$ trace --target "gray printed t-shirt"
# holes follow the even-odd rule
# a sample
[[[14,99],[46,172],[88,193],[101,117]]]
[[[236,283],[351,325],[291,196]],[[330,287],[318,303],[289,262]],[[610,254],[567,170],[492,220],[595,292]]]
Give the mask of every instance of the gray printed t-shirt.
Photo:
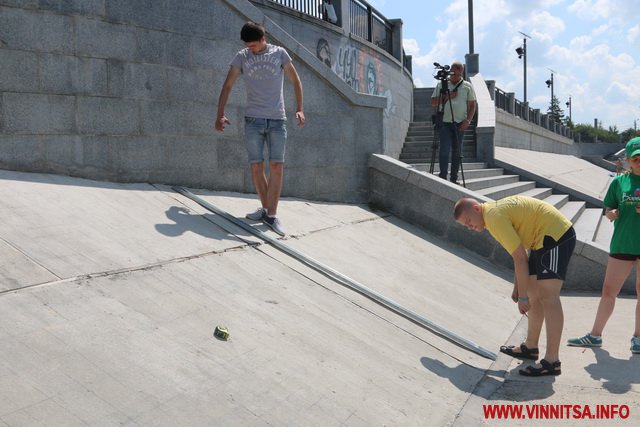
[[[248,117],[270,119],[286,119],[283,92],[283,78],[284,74],[283,66],[293,61],[286,50],[278,46],[267,44],[266,50],[254,55],[248,48],[243,49],[237,53],[231,63],[231,67],[240,69],[244,77],[246,87],[247,99],[245,114]]]

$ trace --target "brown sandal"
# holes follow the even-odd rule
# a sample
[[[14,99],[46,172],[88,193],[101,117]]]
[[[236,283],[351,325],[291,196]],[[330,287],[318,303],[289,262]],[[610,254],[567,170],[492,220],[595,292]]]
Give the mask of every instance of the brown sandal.
[[[561,361],[556,361],[551,363],[544,359],[541,359],[540,362],[541,367],[529,366],[524,369],[519,369],[519,374],[525,376],[537,377],[540,376],[547,376],[551,375],[556,376],[561,374]]]
[[[501,352],[515,358],[533,360],[537,360],[539,356],[539,348],[529,348],[523,343],[519,346],[500,346],[500,352]],[[521,349],[518,353],[513,350],[517,348]]]

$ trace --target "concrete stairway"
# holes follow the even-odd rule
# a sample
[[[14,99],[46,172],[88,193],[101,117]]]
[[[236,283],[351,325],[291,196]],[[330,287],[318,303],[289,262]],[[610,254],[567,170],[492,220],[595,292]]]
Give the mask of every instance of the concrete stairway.
[[[407,163],[431,163],[434,138],[434,132],[431,117],[434,112],[431,102],[431,94],[434,88],[420,88],[414,90],[414,111],[413,120],[410,124],[403,148],[399,159]],[[475,136],[475,129],[473,122],[465,132],[463,143],[463,158],[471,161],[475,160],[476,155]],[[438,158],[439,151],[436,149],[436,162]]]
[[[400,157],[400,160],[410,164],[415,163],[431,163],[434,138],[434,133],[433,126],[431,121],[425,121],[423,122],[412,122],[410,124]],[[463,158],[473,161],[476,156],[476,150],[474,133],[473,129],[468,129],[465,133],[463,143]],[[435,161],[438,161],[439,150],[436,150]]]
[[[571,200],[568,195],[554,194],[551,188],[547,188],[533,181],[523,181],[518,175],[506,174],[502,168],[489,168],[483,163],[476,163],[475,128],[473,123],[465,133],[463,145],[463,166],[466,188],[494,200],[517,194],[525,195],[548,201],[555,206],[573,222],[579,239],[596,243],[607,249],[613,230],[612,224],[602,216],[602,209],[588,206],[585,201]],[[399,160],[409,164],[419,171],[429,172],[432,156],[434,134],[431,118],[433,111],[430,101],[433,88],[414,89],[414,115],[407,134]],[[435,152],[434,173],[438,174],[438,150]],[[459,173],[460,183],[463,177]]]
[[[524,195],[547,201],[559,209],[574,225],[578,239],[585,241],[590,241],[600,245],[607,249],[613,232],[613,225],[603,217],[601,208],[588,207],[586,202],[577,200],[571,200],[567,194],[553,194],[552,189],[539,186],[535,181],[522,181],[518,175],[508,174],[501,168],[487,168],[486,164],[475,162],[465,162],[463,166],[466,188],[477,193],[494,200],[513,195]],[[430,162],[411,164],[415,169],[425,172],[429,172]],[[439,168],[436,163],[434,173],[438,174]]]

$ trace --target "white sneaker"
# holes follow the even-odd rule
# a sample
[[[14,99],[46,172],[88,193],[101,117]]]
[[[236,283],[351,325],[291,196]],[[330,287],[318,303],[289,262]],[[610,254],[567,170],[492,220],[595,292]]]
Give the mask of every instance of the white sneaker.
[[[253,221],[257,221],[263,219],[264,216],[266,216],[266,211],[264,208],[260,207],[253,212],[246,214],[246,218]]]
[[[263,218],[263,222],[270,227],[274,231],[281,236],[285,236],[286,233],[278,217],[270,217],[265,215]]]

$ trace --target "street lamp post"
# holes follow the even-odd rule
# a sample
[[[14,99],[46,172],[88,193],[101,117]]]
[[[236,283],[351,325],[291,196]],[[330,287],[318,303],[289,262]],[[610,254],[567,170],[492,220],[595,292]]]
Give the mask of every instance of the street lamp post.
[[[523,46],[516,48],[516,53],[518,54],[518,58],[521,59],[523,58],[523,63],[524,85],[524,100],[523,100],[526,105],[527,101],[527,49],[526,44],[527,38],[532,38],[526,34],[522,32],[518,32],[524,36],[523,41]]]
[[[554,74],[552,70],[551,74],[551,78],[547,80],[545,82],[548,88],[551,88],[551,101],[553,101],[554,93]]]
[[[551,90],[551,105],[553,105],[554,91],[554,71],[550,69],[551,73],[551,78],[547,80],[546,80],[545,84],[546,82],[548,89],[550,86]]]

